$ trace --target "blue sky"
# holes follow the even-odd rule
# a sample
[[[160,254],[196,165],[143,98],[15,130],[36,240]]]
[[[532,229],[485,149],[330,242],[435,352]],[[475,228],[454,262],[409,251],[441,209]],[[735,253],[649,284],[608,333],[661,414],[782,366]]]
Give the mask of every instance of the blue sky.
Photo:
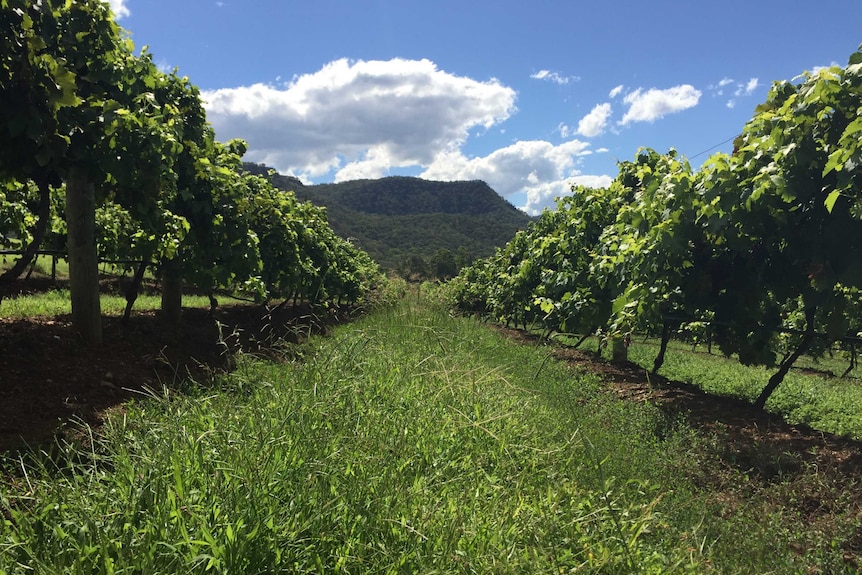
[[[730,143],[776,80],[790,80],[819,66],[843,65],[862,42],[862,2],[858,0],[725,0],[721,2],[674,1],[478,0],[367,0],[110,0],[115,13],[139,49],[146,45],[164,70],[176,69],[201,88],[218,139],[244,138],[250,144],[246,160],[264,163],[311,184],[401,174],[440,180],[482,179],[516,206],[532,213],[553,205],[553,198],[568,193],[572,184],[605,185],[617,174],[616,161],[633,159],[639,147],[680,150],[697,167],[714,151],[730,151]]]

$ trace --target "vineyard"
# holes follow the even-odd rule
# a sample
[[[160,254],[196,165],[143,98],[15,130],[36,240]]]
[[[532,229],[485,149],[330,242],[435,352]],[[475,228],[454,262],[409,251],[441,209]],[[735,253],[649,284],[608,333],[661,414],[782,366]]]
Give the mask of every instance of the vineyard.
[[[208,295],[222,290],[260,303],[293,301],[321,305],[358,302],[381,276],[377,266],[367,254],[332,232],[323,209],[298,200],[292,192],[277,190],[264,178],[242,170],[243,141],[216,142],[197,89],[186,77],[160,72],[147,51],[135,56],[131,42],[114,21],[106,4],[92,0],[81,3],[5,1],[0,16],[2,39],[0,66],[0,122],[8,128],[0,142],[0,248],[19,251],[22,255],[0,278],[0,298],[27,268],[40,248],[65,251],[69,266],[73,328],[85,341],[98,345],[103,339],[99,292],[99,260],[125,261],[134,278],[127,290],[127,322],[147,269],[161,279],[162,315],[170,321],[178,322],[183,288]]]
[[[736,139],[732,153],[714,155],[698,170],[676,152],[639,151],[606,189],[576,188],[492,256],[475,262],[446,284],[412,285],[385,277],[369,255],[331,230],[326,212],[243,167],[244,141],[217,142],[197,88],[186,78],[159,70],[147,50],[139,53],[100,0],[0,1],[0,554],[0,573],[854,573],[862,569],[861,394],[851,388],[862,331],[862,46],[847,63],[805,74],[799,82],[777,82]],[[803,362],[807,370],[833,371],[828,384],[815,387],[790,370]],[[793,409],[808,410],[810,428],[781,419]],[[605,362],[611,349],[627,353],[628,362]]]
[[[854,53],[845,68],[835,66],[805,75],[802,83],[777,82],[735,141],[732,154],[715,154],[697,171],[673,150],[663,154],[644,148],[633,161],[619,162],[619,174],[607,189],[576,188],[497,253],[462,272],[453,285],[453,300],[458,309],[546,333],[585,336],[597,333],[620,340],[632,333],[661,334],[663,345],[651,371],[659,372],[671,332],[707,334],[723,353],[747,365],[778,366],[753,404],[761,409],[801,355],[821,356],[833,343],[841,346],[853,368],[862,322],[862,262],[857,255],[862,247],[862,180],[859,169],[862,157],[862,52]]]

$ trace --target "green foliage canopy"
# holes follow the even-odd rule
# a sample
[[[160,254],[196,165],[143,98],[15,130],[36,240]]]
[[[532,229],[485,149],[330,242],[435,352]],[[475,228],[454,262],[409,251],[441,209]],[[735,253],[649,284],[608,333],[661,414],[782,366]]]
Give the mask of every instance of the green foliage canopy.
[[[780,362],[780,368],[755,404],[761,407],[796,358],[810,349],[817,328],[833,339],[846,335],[862,282],[862,263],[857,256],[862,245],[862,200],[859,171],[862,147],[862,50],[852,55],[846,68],[834,67],[803,76],[802,83],[777,82],[736,141],[733,154],[716,154],[697,173],[672,150],[666,155],[642,149],[633,162],[620,162],[618,176],[606,190],[573,189],[573,194],[489,259],[477,262],[453,283],[453,298],[462,309],[490,313],[500,320],[540,324],[550,330],[590,331],[600,327],[619,334],[636,328],[654,331],[669,318],[709,319],[716,327],[716,340],[726,354],[736,354],[742,363],[774,365],[792,320],[802,330]]]

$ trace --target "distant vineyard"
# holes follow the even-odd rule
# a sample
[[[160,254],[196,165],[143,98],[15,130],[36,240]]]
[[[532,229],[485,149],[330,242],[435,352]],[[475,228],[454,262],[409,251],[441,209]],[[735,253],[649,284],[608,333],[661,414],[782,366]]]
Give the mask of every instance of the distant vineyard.
[[[716,154],[697,172],[673,150],[666,154],[642,149],[633,161],[620,162],[618,175],[608,189],[577,188],[492,257],[475,263],[454,280],[452,294],[459,309],[522,325],[534,325],[555,332],[623,334],[635,330],[668,334],[672,326],[695,320],[711,326],[711,337],[724,353],[737,356],[743,364],[779,365],[755,404],[761,408],[800,355],[822,353],[828,343],[842,340],[853,349],[862,321],[859,290],[862,284],[862,68],[862,51],[853,53],[846,68],[836,66],[806,75],[801,83],[777,82],[734,143],[733,154]]]

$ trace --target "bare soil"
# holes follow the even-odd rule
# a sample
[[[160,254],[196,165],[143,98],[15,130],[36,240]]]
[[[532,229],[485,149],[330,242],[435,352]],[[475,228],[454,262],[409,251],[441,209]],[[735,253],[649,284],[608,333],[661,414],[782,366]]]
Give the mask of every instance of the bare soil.
[[[269,311],[258,305],[226,305],[212,312],[206,309],[184,309],[180,326],[166,325],[157,311],[134,312],[125,326],[119,317],[103,317],[104,343],[94,347],[85,345],[75,333],[69,315],[19,320],[0,319],[0,457],[26,447],[42,449],[79,432],[81,422],[98,427],[107,413],[133,398],[179,384],[190,376],[200,383],[232,368],[234,354],[238,350],[272,356],[276,351],[272,344],[299,340],[312,331],[318,333],[334,322],[343,320],[348,312],[320,314],[307,306],[291,306]]]

